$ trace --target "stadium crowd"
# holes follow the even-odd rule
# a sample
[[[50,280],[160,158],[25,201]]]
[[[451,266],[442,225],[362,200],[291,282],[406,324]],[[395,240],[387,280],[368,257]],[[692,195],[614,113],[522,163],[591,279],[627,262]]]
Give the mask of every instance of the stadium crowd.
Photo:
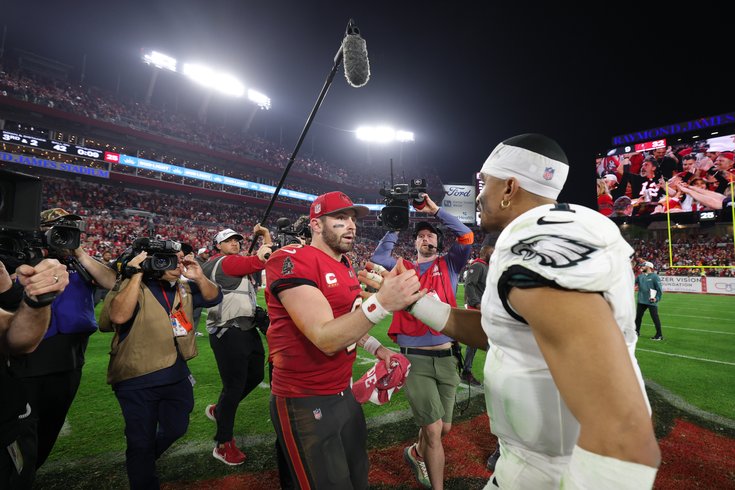
[[[633,239],[631,243],[636,252],[636,257],[639,262],[648,261],[654,263],[654,269],[662,275],[677,276],[698,276],[704,274],[708,276],[735,277],[735,269],[730,268],[712,269],[696,268],[701,266],[710,267],[732,266],[735,262],[735,252],[733,246],[733,236],[691,236],[675,239],[672,248],[672,262],[674,266],[694,268],[670,268],[668,241],[659,241],[639,239]]]
[[[177,139],[213,150],[244,156],[267,163],[277,169],[284,168],[290,155],[289,151],[268,140],[226,127],[203,122],[182,112],[175,112],[130,100],[96,87],[79,85],[57,80],[43,78],[23,71],[17,68],[0,65],[0,95],[122,126]],[[318,175],[325,180],[340,183],[349,182],[359,186],[378,188],[382,182],[371,172],[363,171],[357,166],[348,170],[331,164],[322,159],[313,156],[297,158],[298,166],[304,174]],[[192,164],[192,168],[199,168],[198,164]]]
[[[90,254],[100,257],[107,250],[116,258],[132,241],[131,237],[160,236],[190,244],[194,249],[211,247],[211,238],[216,231],[226,227],[242,231],[246,239],[245,248],[249,247],[249,232],[262,216],[264,209],[224,200],[214,202],[203,197],[189,196],[161,191],[146,190],[53,178],[43,178],[46,208],[60,207],[84,217],[86,225],[84,247]],[[735,263],[732,236],[692,236],[675,240],[673,248],[673,264],[679,266],[726,266]],[[632,239],[631,244],[636,251],[636,257],[653,262],[657,271],[664,275],[701,275],[702,269],[669,268],[668,242],[643,239]],[[360,228],[354,250],[349,254],[357,271],[362,269],[385,231],[371,218]],[[411,257],[414,252],[413,238],[408,234],[402,234],[394,250],[394,256]],[[269,219],[271,225],[279,217],[287,217],[294,223],[299,216],[296,212],[276,208]],[[705,269],[706,274],[712,276],[735,276],[733,269]],[[471,260],[478,257],[484,236],[478,230],[476,243],[472,247]],[[446,247],[451,246],[451,238],[447,237]]]

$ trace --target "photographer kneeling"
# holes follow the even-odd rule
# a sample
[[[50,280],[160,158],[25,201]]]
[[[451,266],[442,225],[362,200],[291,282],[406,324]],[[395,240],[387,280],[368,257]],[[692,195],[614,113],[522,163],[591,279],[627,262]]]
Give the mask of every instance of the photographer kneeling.
[[[214,353],[222,382],[222,390],[216,404],[207,405],[205,415],[217,424],[213,457],[229,465],[239,465],[245,461],[246,455],[236,446],[233,434],[235,416],[239,404],[264,378],[264,348],[256,327],[256,316],[258,309],[256,302],[257,291],[250,276],[265,269],[266,257],[270,254],[272,241],[269,231],[258,224],[253,229],[253,241],[262,234],[263,244],[254,256],[240,256],[242,236],[231,229],[221,230],[214,238],[216,253],[202,266],[206,275],[223,288],[224,298],[221,304],[208,310],[207,323],[210,344]]]
[[[175,259],[169,269],[161,270],[167,261],[155,253],[150,257],[145,249],[132,258],[121,260],[123,278],[106,297],[100,319],[100,331],[115,331],[111,346],[107,380],[116,394],[125,420],[126,449],[126,468],[131,489],[159,488],[155,462],[175,441],[186,433],[194,404],[193,391],[194,380],[185,361],[197,355],[195,331],[190,322],[195,307],[211,307],[222,301],[222,293],[219,287],[205,277],[200,266],[192,255],[186,256],[180,251],[170,254]],[[165,250],[180,248],[166,246]],[[190,281],[181,281],[182,275]]]

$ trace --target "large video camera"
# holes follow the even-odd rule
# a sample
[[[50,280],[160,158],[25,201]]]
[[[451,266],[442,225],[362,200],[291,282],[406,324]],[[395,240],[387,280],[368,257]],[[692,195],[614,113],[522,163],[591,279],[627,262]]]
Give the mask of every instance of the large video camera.
[[[16,268],[22,264],[34,265],[44,258],[44,249],[43,239],[39,230],[40,222],[41,194],[41,182],[39,178],[18,172],[0,169],[0,261],[11,274]]]
[[[378,220],[383,227],[392,231],[399,231],[408,229],[409,225],[409,201],[412,201],[415,208],[419,209],[423,207],[424,198],[420,195],[427,192],[426,179],[413,179],[407,184],[395,184],[392,188],[386,189],[380,189],[380,195],[384,197],[385,206],[381,211]]]
[[[285,217],[279,218],[276,222],[277,232],[271,236],[273,243],[272,250],[288,245],[295,244],[301,244],[311,238],[311,230],[309,226],[309,217],[305,215],[300,217],[292,224],[289,218]]]
[[[43,233],[43,244],[49,251],[49,257],[56,257],[60,251],[67,250],[75,250],[81,245],[81,230],[76,221],[62,219],[53,225]]]
[[[148,253],[146,259],[139,265],[145,276],[156,277],[161,277],[166,270],[175,270],[178,266],[179,259],[177,254],[181,249],[181,243],[172,240],[154,239],[144,237],[136,239],[130,247],[124,251],[122,255],[116,261],[117,270],[125,277],[129,277],[135,272],[128,266],[128,262],[137,255],[144,251]]]

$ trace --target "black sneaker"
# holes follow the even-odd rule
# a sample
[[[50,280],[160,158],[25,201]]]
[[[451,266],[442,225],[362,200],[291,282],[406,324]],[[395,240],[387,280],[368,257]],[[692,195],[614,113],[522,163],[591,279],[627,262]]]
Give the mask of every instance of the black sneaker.
[[[661,336],[655,336],[650,339],[654,341],[659,341],[663,340],[663,337]]]
[[[498,444],[494,453],[488,457],[486,465],[488,470],[494,473],[496,464],[500,456],[500,451],[499,446]]]

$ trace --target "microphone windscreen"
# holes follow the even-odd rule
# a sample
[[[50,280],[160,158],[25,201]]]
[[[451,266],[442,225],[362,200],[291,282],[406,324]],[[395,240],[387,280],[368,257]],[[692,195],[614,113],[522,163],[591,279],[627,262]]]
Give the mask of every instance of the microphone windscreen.
[[[370,75],[369,61],[368,59],[365,40],[358,34],[347,34],[344,39],[342,45],[345,76],[348,83],[353,87],[358,88],[363,86],[368,82]]]

